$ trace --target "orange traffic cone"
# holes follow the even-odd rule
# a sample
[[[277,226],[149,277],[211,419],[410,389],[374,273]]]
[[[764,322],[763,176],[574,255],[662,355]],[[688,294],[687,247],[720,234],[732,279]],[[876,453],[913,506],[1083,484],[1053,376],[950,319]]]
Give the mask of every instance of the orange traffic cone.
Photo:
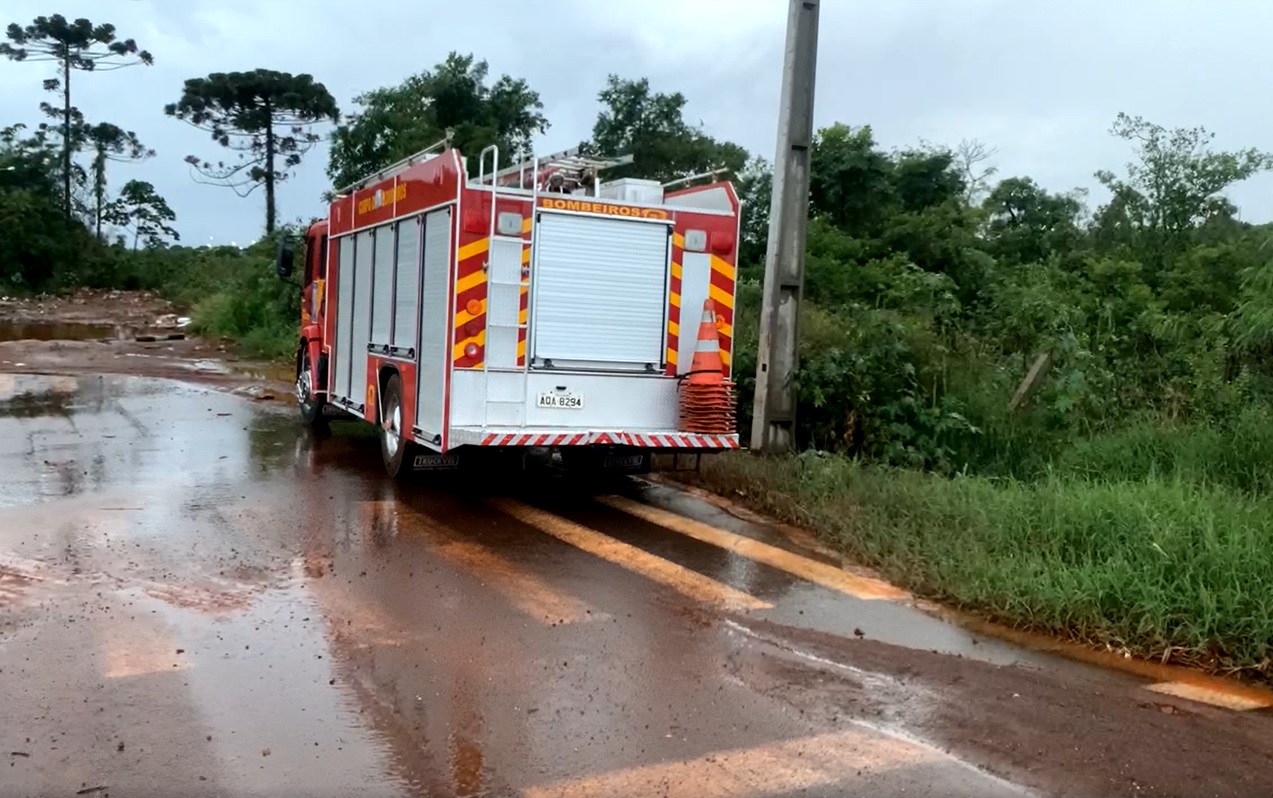
[[[690,370],[682,379],[680,386],[679,417],[679,429],[687,432],[716,435],[735,433],[735,406],[732,383],[725,381],[713,301],[709,298],[705,302]]]
[[[723,384],[724,379],[724,369],[716,326],[714,302],[710,298],[705,301],[690,370],[686,376],[690,384],[713,385]]]

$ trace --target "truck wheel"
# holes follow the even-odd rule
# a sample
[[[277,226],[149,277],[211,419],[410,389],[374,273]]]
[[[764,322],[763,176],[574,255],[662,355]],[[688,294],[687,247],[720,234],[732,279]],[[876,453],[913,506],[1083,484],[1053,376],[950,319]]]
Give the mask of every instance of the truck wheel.
[[[325,401],[323,397],[315,394],[313,383],[313,371],[307,350],[302,356],[300,368],[297,375],[296,392],[303,421],[308,425],[316,427],[321,426],[324,420],[324,409]]]
[[[398,478],[405,476],[411,470],[404,465],[408,462],[409,450],[413,448],[413,444],[405,438],[400,376],[395,373],[388,378],[381,397],[380,437],[382,456],[386,470],[391,477]]]

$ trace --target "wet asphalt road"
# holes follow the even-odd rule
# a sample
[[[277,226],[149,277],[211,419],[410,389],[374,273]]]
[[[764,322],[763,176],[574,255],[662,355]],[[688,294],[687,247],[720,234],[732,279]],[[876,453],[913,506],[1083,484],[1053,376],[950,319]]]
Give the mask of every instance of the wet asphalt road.
[[[859,635],[1016,668],[1066,667],[918,613],[886,585],[849,576],[777,536],[682,495],[633,482],[586,493],[553,477],[526,481],[491,474],[398,486],[382,476],[376,440],[355,424],[320,439],[305,431],[290,409],[174,382],[120,377],[42,377],[0,374],[0,749],[0,786],[5,794],[146,796],[335,795],[400,796],[1008,796],[1025,791],[913,735],[939,700],[921,685],[810,654],[775,630],[800,629],[850,642]]]

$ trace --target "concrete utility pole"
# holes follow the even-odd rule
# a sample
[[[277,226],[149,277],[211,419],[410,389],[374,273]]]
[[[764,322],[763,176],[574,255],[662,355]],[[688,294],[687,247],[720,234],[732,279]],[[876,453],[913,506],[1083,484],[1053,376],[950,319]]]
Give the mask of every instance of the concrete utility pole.
[[[763,453],[780,453],[793,449],[795,440],[796,398],[791,378],[798,363],[798,324],[805,256],[818,30],[819,0],[790,0],[779,116],[778,142],[774,169],[771,214],[766,261],[751,449]]]

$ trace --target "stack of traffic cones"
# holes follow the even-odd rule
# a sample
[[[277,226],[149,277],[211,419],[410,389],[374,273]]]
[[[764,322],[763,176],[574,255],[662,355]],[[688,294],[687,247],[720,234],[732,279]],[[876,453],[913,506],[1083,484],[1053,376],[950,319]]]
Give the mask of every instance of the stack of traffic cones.
[[[709,298],[705,303],[690,370],[681,380],[679,402],[679,429],[686,432],[715,435],[733,434],[736,430],[733,384],[725,380],[713,302]]]

